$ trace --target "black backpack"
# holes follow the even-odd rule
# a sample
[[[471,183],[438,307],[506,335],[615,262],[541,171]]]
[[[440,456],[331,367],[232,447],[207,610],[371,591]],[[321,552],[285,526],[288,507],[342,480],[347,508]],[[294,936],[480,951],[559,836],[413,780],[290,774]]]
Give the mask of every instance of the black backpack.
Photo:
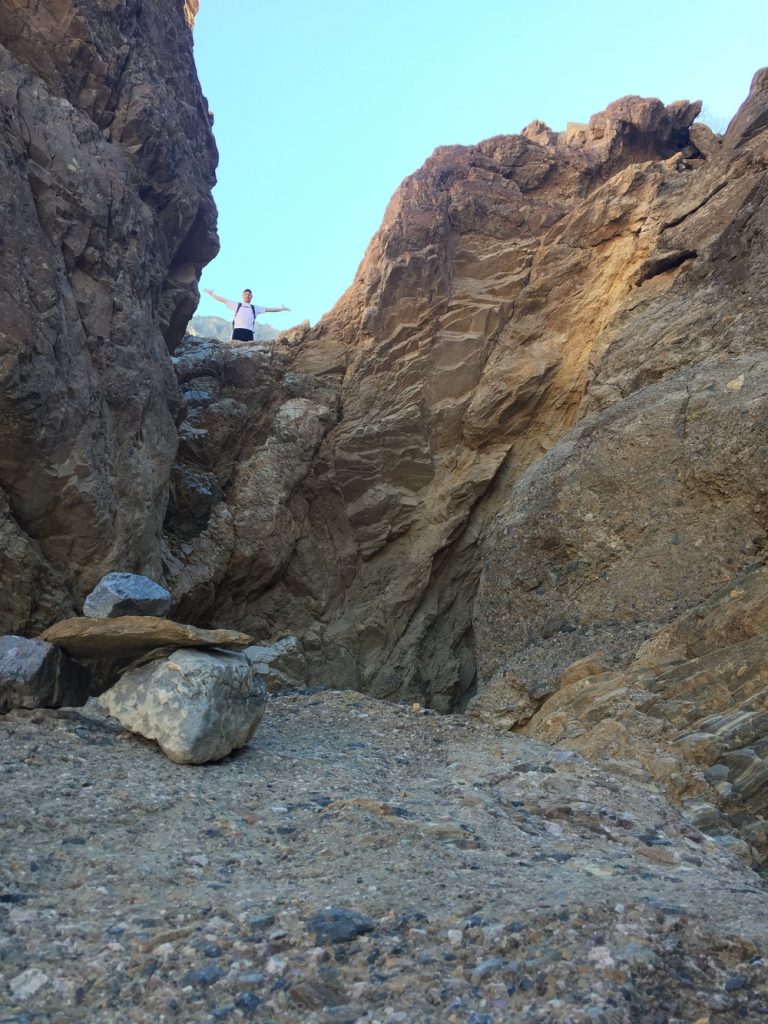
[[[236,310],[233,319],[233,329],[235,324],[236,316],[243,304],[242,302],[238,302]],[[248,304],[252,311],[254,318],[254,327],[255,325],[256,317],[255,308],[253,304]]]

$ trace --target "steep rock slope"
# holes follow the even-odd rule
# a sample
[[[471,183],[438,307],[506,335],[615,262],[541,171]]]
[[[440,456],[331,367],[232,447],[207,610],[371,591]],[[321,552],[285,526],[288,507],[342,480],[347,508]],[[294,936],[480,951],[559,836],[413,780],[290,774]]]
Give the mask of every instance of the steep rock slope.
[[[158,543],[177,438],[174,420],[181,412],[181,400],[167,351],[175,347],[196,304],[199,270],[216,253],[215,212],[211,196],[216,157],[207,108],[194,71],[189,23],[194,7],[166,0],[123,0],[103,6],[80,0],[36,3],[0,0],[0,192],[3,214],[0,278],[3,284],[0,328],[0,531],[8,540],[0,555],[3,579],[11,582],[0,603],[0,630],[31,631],[67,611],[105,571],[117,568],[160,572]]]
[[[519,135],[438,150],[397,192],[347,294],[316,328],[287,334],[274,349],[186,355],[180,360],[192,414],[186,426],[183,475],[210,474],[191,489],[207,510],[182,539],[172,534],[179,601],[194,587],[206,593],[205,616],[262,634],[300,633],[317,681],[393,697],[417,696],[443,711],[462,701],[478,679],[481,686],[531,644],[512,604],[543,585],[531,630],[557,619],[558,580],[540,579],[538,548],[530,557],[536,569],[511,584],[519,554],[493,517],[525,516],[526,499],[517,482],[555,444],[586,415],[611,416],[610,408],[652,384],[710,363],[719,365],[720,387],[748,372],[750,355],[763,349],[766,304],[757,282],[764,263],[765,113],[768,76],[762,71],[724,140],[694,122],[698,105],[627,98],[560,135],[536,122]],[[724,538],[696,585],[713,590],[744,563],[738,547],[759,530],[759,514],[743,507],[736,539]],[[736,406],[749,419],[760,407],[733,387],[721,419],[722,432],[736,431]],[[677,592],[664,611],[655,608],[640,639],[694,597]],[[251,366],[259,397],[231,380],[231,360]],[[757,501],[758,484],[743,483],[744,501]],[[599,480],[608,502],[614,479],[607,472]],[[229,442],[217,444],[225,412]],[[524,531],[541,525],[535,508]],[[731,375],[722,360],[742,358]],[[691,384],[664,384],[687,395]],[[624,643],[625,658],[638,634]]]

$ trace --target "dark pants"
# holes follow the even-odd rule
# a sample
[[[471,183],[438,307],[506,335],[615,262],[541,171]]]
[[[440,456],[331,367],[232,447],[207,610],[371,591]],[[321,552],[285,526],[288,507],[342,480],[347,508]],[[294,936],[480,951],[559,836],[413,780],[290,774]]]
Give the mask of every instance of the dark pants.
[[[240,328],[234,328],[232,334],[231,340],[246,341],[254,341],[254,336],[253,331]]]

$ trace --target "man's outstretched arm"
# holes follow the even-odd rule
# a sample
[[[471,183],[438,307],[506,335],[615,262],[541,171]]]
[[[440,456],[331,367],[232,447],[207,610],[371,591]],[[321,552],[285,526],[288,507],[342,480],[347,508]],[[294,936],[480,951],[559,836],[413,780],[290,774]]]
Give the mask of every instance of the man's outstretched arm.
[[[264,307],[264,312],[275,312],[290,311],[289,307],[284,306],[278,307]]]
[[[205,293],[207,294],[217,301],[219,301],[227,305],[231,308],[235,305],[232,301],[225,298],[216,294],[210,289],[204,289]]]

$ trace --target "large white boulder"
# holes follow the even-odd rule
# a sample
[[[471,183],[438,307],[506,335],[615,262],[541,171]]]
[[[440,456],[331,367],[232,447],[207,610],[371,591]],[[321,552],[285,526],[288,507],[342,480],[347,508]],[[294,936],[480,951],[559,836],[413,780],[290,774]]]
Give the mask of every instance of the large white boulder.
[[[264,714],[267,695],[264,679],[242,653],[221,650],[209,651],[178,649],[169,656],[138,666],[125,672],[118,683],[99,697],[101,705],[126,728],[156,742],[170,759],[178,763],[199,764],[220,759],[248,742]]]

